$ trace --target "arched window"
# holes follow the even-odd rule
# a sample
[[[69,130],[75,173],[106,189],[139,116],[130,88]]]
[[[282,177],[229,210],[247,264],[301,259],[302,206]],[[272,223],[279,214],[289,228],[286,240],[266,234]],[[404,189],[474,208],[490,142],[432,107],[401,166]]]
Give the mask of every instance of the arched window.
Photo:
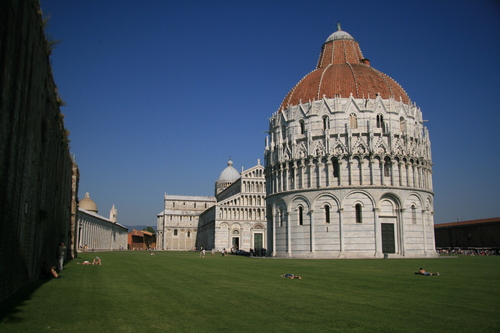
[[[391,166],[391,162],[389,157],[386,157],[384,160],[384,176],[386,177],[390,177]]]
[[[303,207],[299,206],[298,211],[298,215],[299,225],[303,225]]]
[[[283,226],[283,222],[284,218],[283,210],[281,207],[279,210],[279,226],[281,227]]]
[[[417,210],[415,205],[413,204],[411,207],[412,220],[412,224],[417,224]]]
[[[302,136],[305,132],[305,125],[304,120],[300,120],[299,122],[300,128],[300,133]]]
[[[382,128],[382,132],[384,133],[385,132],[385,128],[384,119],[382,114],[378,114],[376,120],[377,129],[378,128]]]
[[[352,129],[357,129],[358,127],[357,122],[357,118],[356,114],[352,113],[352,115],[351,113],[349,117],[350,127]]]
[[[407,129],[406,125],[406,121],[404,117],[400,117],[400,131],[405,132]]]
[[[339,177],[339,164],[337,159],[334,159],[333,162],[333,176],[337,178]]]
[[[325,215],[325,221],[326,223],[330,223],[330,206],[326,204],[324,205]]]
[[[330,127],[329,122],[329,118],[328,116],[324,116],[323,119],[323,130],[329,129]]]
[[[358,203],[358,204],[355,205],[355,209],[356,223],[362,223],[362,205]]]
[[[191,233],[189,230],[187,233],[187,237],[190,237]]]
[[[177,236],[178,234],[178,230],[176,229],[174,229],[174,234],[172,235]]]

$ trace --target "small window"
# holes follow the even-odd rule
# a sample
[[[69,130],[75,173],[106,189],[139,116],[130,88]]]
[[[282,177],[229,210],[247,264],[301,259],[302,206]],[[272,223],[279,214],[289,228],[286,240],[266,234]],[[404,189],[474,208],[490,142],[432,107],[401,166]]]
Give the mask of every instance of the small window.
[[[355,205],[355,209],[356,223],[362,223],[362,205],[358,203],[358,204]]]
[[[324,208],[325,212],[325,221],[326,223],[330,223],[330,206],[325,204]]]
[[[281,128],[282,136],[283,139],[286,139],[286,128],[284,124]]]
[[[301,120],[299,121],[300,129],[300,133],[302,136],[305,132],[305,124],[303,120]]]
[[[283,227],[284,215],[283,210],[284,209],[280,208],[279,213],[279,226],[282,227]]]
[[[358,129],[357,118],[356,114],[352,113],[354,114],[350,114],[349,120],[350,122],[350,128],[353,129],[357,129],[357,127]]]
[[[376,121],[377,123],[377,128],[381,128],[383,133],[385,133],[385,128],[384,119],[382,114],[378,114],[377,117]]]
[[[417,210],[415,205],[412,205],[411,208],[412,220],[412,224],[417,224]]]
[[[391,162],[389,158],[390,157],[386,157],[384,161],[384,176],[386,177],[390,177],[391,169]]]
[[[303,225],[303,207],[300,206],[298,210],[299,225]]]
[[[187,237],[190,237],[191,234],[189,230],[187,233]]]
[[[400,120],[400,129],[403,133],[404,132],[407,130],[406,125],[406,121],[404,117],[401,117]]]
[[[337,178],[339,177],[339,164],[337,159],[336,158],[333,162],[333,176]]]
[[[172,235],[177,236],[178,234],[178,230],[176,229],[174,229],[174,234]]]
[[[329,118],[328,116],[324,116],[323,119],[323,130],[329,129],[330,127],[329,122]]]

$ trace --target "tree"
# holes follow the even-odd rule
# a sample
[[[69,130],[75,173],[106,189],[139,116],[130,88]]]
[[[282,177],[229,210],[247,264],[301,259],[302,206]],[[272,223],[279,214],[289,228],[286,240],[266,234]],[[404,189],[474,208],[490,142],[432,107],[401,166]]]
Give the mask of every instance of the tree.
[[[143,231],[147,231],[152,233],[155,234],[156,234],[156,231],[150,226],[148,226],[144,228]]]

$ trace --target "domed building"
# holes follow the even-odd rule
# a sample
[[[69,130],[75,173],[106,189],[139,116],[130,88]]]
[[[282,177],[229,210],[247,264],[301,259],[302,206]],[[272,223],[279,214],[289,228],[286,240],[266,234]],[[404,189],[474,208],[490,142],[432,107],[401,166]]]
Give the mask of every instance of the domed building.
[[[164,250],[192,250],[193,248],[210,250],[214,249],[220,251],[224,249],[228,251],[244,250],[249,252],[252,248],[262,254],[262,249],[266,249],[266,238],[265,187],[264,169],[259,160],[257,165],[240,173],[233,166],[231,159],[215,183],[215,197],[209,197],[169,195],[165,194],[164,199],[164,210],[157,215],[157,230],[158,234],[157,243],[158,248]]]
[[[76,237],[78,246],[78,251],[83,251],[92,250],[97,251],[118,250],[127,248],[128,234],[128,229],[117,222],[117,210],[114,205],[111,207],[109,218],[99,215],[97,205],[90,197],[89,192],[86,192],[85,197],[78,202],[77,221],[77,233]]]
[[[79,201],[78,206],[78,207],[86,210],[90,212],[92,212],[96,214],[98,213],[98,209],[96,204],[90,197],[90,195],[88,191],[87,193],[86,191],[85,196],[82,200]]]
[[[221,172],[221,173],[218,180],[216,182],[215,194],[216,196],[240,178],[240,173],[233,167],[233,163],[230,159],[227,164],[229,165]]]
[[[268,248],[272,255],[280,257],[365,258],[435,256],[433,217],[432,165],[429,134],[424,125],[421,111],[410,99],[407,93],[395,80],[372,67],[369,60],[364,57],[357,41],[338,25],[338,30],[328,37],[322,47],[316,68],[296,84],[285,97],[280,107],[270,118],[269,131],[265,149],[265,166],[267,194]]]
[[[196,239],[197,248],[213,249],[231,251],[243,250],[248,251],[254,250],[259,254],[267,247],[266,242],[267,225],[265,207],[265,184],[264,169],[259,160],[257,165],[240,173],[232,166],[233,162],[229,161],[227,167],[223,170],[215,184],[216,204],[201,214],[199,218],[197,241]]]

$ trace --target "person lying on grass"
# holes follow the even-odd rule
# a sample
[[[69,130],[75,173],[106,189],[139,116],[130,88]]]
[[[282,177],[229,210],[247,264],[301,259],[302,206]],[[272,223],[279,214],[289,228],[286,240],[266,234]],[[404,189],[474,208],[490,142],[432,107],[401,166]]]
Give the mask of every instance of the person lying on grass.
[[[280,276],[283,277],[292,279],[299,278],[297,279],[302,279],[301,277],[293,274],[287,273],[288,274],[284,274]]]
[[[431,276],[435,275],[439,276],[439,272],[435,273],[426,272],[423,268],[420,268],[418,272],[415,272],[415,274],[423,275],[427,276]]]

